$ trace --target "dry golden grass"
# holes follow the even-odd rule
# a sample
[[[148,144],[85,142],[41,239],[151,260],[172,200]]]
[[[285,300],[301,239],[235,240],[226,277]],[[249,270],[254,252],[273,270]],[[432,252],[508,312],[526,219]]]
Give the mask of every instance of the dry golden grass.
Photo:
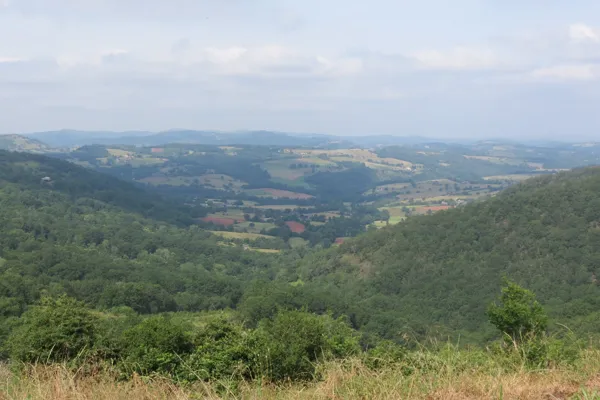
[[[109,375],[85,376],[60,366],[46,367],[32,367],[17,376],[6,367],[0,367],[0,400],[7,400],[95,400],[222,399],[250,399],[254,400],[297,399],[333,400],[342,399],[420,399],[425,400],[510,399],[553,400],[557,399],[600,400],[600,351],[587,351],[576,366],[538,371],[516,368],[509,372],[499,364],[491,363],[469,367],[467,361],[458,358],[427,372],[419,371],[406,375],[401,373],[401,366],[387,368],[380,371],[369,370],[358,359],[324,365],[323,379],[314,383],[304,384],[274,385],[255,382],[241,383],[235,391],[217,392],[216,387],[209,384],[177,385],[166,379],[144,379],[137,377],[125,382],[116,380]]]

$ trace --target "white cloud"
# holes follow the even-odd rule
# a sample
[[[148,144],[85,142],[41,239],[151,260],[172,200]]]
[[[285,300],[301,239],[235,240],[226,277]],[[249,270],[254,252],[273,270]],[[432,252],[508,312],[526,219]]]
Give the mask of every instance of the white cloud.
[[[14,57],[0,57],[0,63],[14,63],[24,61],[23,59]]]
[[[412,57],[419,62],[422,68],[431,69],[456,70],[468,70],[489,69],[499,66],[501,63],[497,55],[491,49],[479,49],[464,47],[458,47],[448,51],[444,52],[436,50],[431,50],[423,51],[412,54]]]
[[[580,23],[570,25],[569,30],[569,36],[572,41],[576,43],[587,42],[600,42],[600,35],[598,31],[587,25]]]
[[[574,80],[578,81],[585,80],[592,80],[600,77],[600,69],[597,65],[587,64],[585,65],[562,65],[545,68],[541,68],[534,70],[531,74],[532,77],[536,79],[563,80]]]

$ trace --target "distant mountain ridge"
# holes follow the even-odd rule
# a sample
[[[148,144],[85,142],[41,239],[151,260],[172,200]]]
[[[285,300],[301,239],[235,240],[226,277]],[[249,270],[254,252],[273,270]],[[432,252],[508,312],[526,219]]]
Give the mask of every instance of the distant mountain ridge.
[[[297,133],[289,133],[263,130],[251,131],[227,132],[204,130],[173,129],[160,132],[140,131],[125,131],[121,132],[107,131],[91,131],[65,130],[29,133],[22,136],[44,142],[54,147],[72,147],[95,144],[109,145],[118,144],[122,145],[157,146],[169,143],[182,143],[216,145],[259,145],[282,146],[315,147],[324,146],[341,147],[356,146],[373,147],[391,145],[408,145],[431,142],[436,139],[414,136],[373,135],[369,136],[339,136],[323,134]]]

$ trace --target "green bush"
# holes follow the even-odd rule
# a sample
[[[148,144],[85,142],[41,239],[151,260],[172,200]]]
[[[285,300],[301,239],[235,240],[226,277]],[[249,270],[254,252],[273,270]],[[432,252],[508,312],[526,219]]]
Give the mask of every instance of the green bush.
[[[255,353],[254,362],[255,374],[274,381],[287,380],[309,380],[316,377],[317,364],[322,361],[328,359],[345,357],[356,354],[360,351],[356,334],[341,320],[334,320],[329,315],[322,316],[300,311],[280,311],[272,320],[268,319],[261,321],[258,328],[254,331],[252,344]]]
[[[551,336],[547,334],[548,318],[543,308],[535,299],[535,295],[531,292],[514,283],[507,280],[500,297],[500,305],[492,304],[488,309],[488,316],[490,320],[504,335],[504,342],[500,347],[511,356],[515,356],[524,364],[533,368],[545,368],[549,366],[567,363],[572,363],[578,358],[580,351],[580,344],[573,334],[569,332],[561,337],[555,334]]]
[[[193,351],[193,345],[190,338],[182,324],[176,323],[166,316],[155,316],[147,319],[127,330],[122,335],[123,360],[120,366],[127,372],[136,372],[143,375],[157,373],[175,376],[182,373],[182,360]]]
[[[9,355],[12,360],[27,362],[40,362],[45,363],[70,361],[77,357],[82,357],[86,351],[93,349],[98,332],[98,318],[81,302],[66,296],[55,298],[44,298],[36,305],[29,308],[17,322],[17,326],[11,333],[6,344]]]
[[[245,377],[249,374],[252,355],[248,340],[248,333],[239,325],[223,319],[211,321],[193,337],[195,349],[186,360],[186,365],[189,380],[220,380]]]
[[[490,321],[496,327],[503,333],[509,336],[513,342],[517,342],[525,340],[529,340],[534,336],[544,334],[548,324],[548,317],[542,306],[536,301],[535,296],[532,292],[521,287],[513,282],[506,280],[499,299],[500,305],[493,303],[488,308],[487,314]]]

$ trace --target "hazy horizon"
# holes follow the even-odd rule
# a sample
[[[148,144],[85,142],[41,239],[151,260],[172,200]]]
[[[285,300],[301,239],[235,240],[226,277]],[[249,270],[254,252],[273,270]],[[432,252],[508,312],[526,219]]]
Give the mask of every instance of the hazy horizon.
[[[228,131],[261,130],[353,136],[382,135],[429,137],[443,139],[583,140],[595,140],[600,123],[596,105],[600,103],[600,3],[591,0],[557,1],[497,2],[489,0],[427,0],[418,2],[381,0],[366,2],[333,0],[326,3],[310,0],[300,3],[289,0],[227,0],[219,2],[204,0],[143,1],[91,0],[0,0],[0,36],[12,39],[0,42],[0,133],[26,133],[65,129],[104,131],[164,131],[180,125],[186,129]]]

